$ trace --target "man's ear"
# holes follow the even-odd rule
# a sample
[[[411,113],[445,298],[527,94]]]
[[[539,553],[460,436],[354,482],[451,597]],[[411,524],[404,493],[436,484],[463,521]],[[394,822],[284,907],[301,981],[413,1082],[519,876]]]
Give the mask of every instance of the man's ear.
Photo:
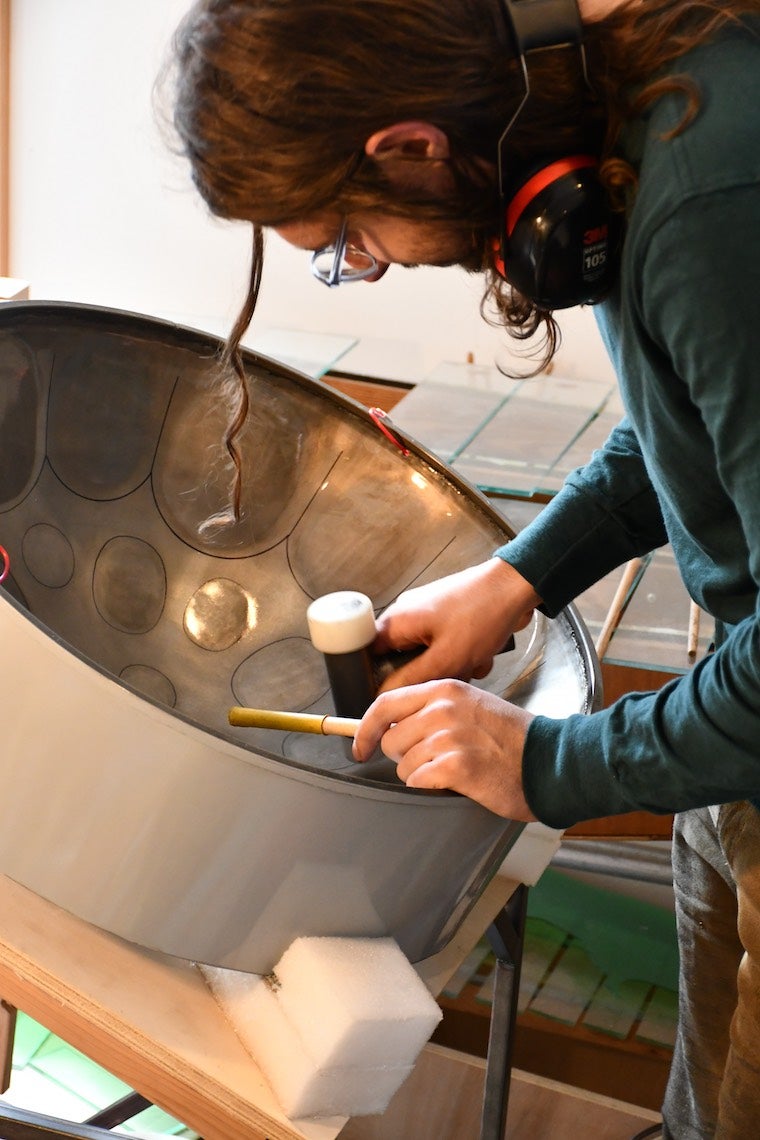
[[[406,121],[382,129],[374,133],[365,144],[365,154],[380,160],[394,159],[409,160],[440,160],[448,158],[450,153],[448,139],[444,132],[432,124],[424,121]]]
[[[422,121],[409,121],[395,124],[374,133],[365,143],[365,153],[381,164],[385,179],[397,192],[422,191],[429,194],[440,195],[450,192],[451,173],[445,160],[449,158],[450,152],[448,139],[445,133],[430,123]]]

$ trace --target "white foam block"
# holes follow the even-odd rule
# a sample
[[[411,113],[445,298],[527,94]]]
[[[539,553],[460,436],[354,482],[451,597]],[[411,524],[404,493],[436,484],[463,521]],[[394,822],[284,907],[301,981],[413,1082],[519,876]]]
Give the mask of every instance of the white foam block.
[[[559,848],[564,831],[551,828],[537,821],[526,824],[498,870],[500,875],[528,885],[535,885]]]
[[[407,1067],[412,1065],[440,1019],[441,1010],[395,941],[389,938],[302,937],[293,942],[274,970],[280,984],[279,1001],[288,1018],[297,1025],[309,1052],[321,1063],[331,1067],[361,1066],[376,1067],[390,1064]]]
[[[202,972],[242,1043],[256,1060],[286,1114],[291,1118],[340,1115],[351,1116],[381,1113],[412,1070],[415,1059],[441,1017],[441,1011],[395,942],[391,939],[301,938],[292,944],[269,979],[203,965]]]

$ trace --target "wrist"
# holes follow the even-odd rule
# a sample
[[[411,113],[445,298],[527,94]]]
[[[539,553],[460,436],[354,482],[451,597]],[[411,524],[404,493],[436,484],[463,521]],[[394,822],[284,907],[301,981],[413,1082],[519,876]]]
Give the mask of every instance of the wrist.
[[[528,624],[535,609],[541,605],[543,600],[528,580],[500,555],[496,555],[486,564],[489,581],[503,604],[507,603],[509,613],[517,618],[514,628],[519,629]]]

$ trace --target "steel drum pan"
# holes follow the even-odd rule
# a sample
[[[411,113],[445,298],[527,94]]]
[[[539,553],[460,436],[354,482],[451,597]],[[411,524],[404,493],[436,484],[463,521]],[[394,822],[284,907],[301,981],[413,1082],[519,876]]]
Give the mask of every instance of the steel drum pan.
[[[333,712],[324,660],[309,642],[305,610],[313,598],[342,588],[363,591],[379,612],[404,589],[486,558],[512,532],[489,503],[411,439],[389,440],[366,409],[321,384],[262,357],[246,354],[252,405],[242,439],[242,512],[237,520],[229,508],[234,469],[224,441],[234,397],[218,366],[218,342],[204,334],[128,313],[56,303],[0,305],[0,544],[8,554],[9,572],[0,591],[0,697],[3,709],[0,760],[0,872],[87,921],[148,948],[188,959],[260,973],[268,971],[295,937],[306,934],[393,935],[412,962],[443,948],[520,833],[522,824],[496,817],[460,795],[408,790],[383,757],[357,767],[338,738],[231,728],[226,719],[230,705]],[[481,684],[535,711],[557,716],[590,710],[596,696],[596,661],[581,623],[571,609],[552,621],[537,616]]]

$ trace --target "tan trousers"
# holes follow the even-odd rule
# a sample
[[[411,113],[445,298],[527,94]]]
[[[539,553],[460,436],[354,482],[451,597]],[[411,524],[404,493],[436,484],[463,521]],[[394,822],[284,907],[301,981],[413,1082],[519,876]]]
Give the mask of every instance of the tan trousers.
[[[760,1136],[760,813],[750,804],[743,802],[686,812],[676,817],[673,846],[673,869],[680,956],[679,1031],[663,1110],[664,1136],[680,1140],[746,1140]]]

